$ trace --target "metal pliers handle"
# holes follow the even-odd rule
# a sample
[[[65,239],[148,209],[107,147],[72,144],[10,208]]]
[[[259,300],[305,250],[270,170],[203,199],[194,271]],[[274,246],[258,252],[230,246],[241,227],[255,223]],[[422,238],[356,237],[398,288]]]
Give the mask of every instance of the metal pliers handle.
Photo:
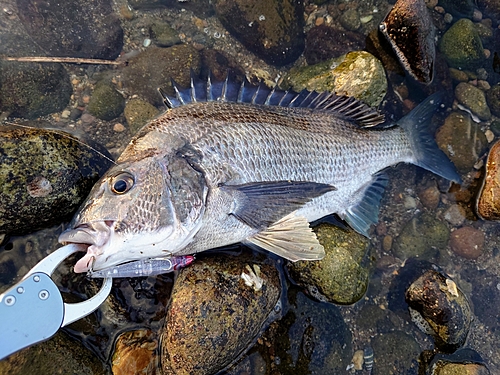
[[[91,298],[83,302],[69,304],[64,302],[57,286],[50,277],[62,261],[75,252],[85,250],[87,246],[79,244],[69,244],[56,250],[32,268],[21,281],[0,295],[0,360],[19,350],[52,337],[60,328],[67,325],[88,315],[94,311],[103,303],[110,293],[112,285],[112,278],[104,278],[102,286],[98,293]]]

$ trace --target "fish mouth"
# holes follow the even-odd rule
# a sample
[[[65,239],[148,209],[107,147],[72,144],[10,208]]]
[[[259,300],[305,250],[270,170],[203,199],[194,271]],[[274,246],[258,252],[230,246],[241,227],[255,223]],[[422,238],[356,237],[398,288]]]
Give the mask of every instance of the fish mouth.
[[[90,245],[87,248],[87,253],[74,265],[74,273],[83,273],[91,270],[96,258],[102,255],[106,246],[109,242],[111,235],[114,230],[114,221],[107,220],[105,221],[99,221],[77,225],[77,226],[64,232],[59,236],[58,241],[63,244],[73,243]]]

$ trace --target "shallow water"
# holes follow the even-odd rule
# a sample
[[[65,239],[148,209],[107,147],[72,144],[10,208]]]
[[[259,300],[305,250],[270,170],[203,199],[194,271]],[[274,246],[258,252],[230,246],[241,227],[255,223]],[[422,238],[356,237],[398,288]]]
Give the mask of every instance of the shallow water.
[[[339,343],[339,353],[348,353],[346,358],[330,359],[342,362],[343,373],[363,373],[349,368],[354,351],[370,346],[379,338],[396,331],[406,332],[418,343],[420,351],[433,348],[432,340],[412,323],[404,306],[394,306],[391,300],[400,271],[406,260],[395,254],[393,243],[413,218],[425,212],[443,224],[450,233],[465,225],[472,226],[483,233],[485,239],[481,254],[477,259],[471,260],[455,254],[448,245],[434,249],[425,255],[426,259],[438,265],[456,282],[472,303],[475,316],[466,345],[480,353],[492,374],[500,373],[500,322],[498,318],[500,290],[500,223],[480,221],[473,210],[476,196],[483,173],[480,163],[461,174],[464,182],[461,188],[452,186],[415,166],[401,165],[389,169],[390,182],[383,199],[379,224],[375,230],[367,258],[372,264],[370,283],[365,297],[352,306],[338,306],[312,301],[292,286],[288,292],[294,314],[306,317],[310,323],[290,323],[286,345],[276,338],[281,332],[273,325],[229,373],[236,374],[271,374],[324,373],[327,365],[312,354],[322,344]],[[269,83],[277,82],[295,65],[306,64],[303,57],[293,64],[280,68],[269,65],[247,50],[226,31],[217,18],[196,7],[204,7],[203,2],[180,2],[168,7],[150,5],[135,10],[125,0],[116,0],[112,6],[124,31],[123,59],[132,58],[138,51],[150,48],[151,36],[149,25],[160,20],[170,24],[177,32],[182,42],[201,50],[209,48],[223,51],[233,58],[250,79],[260,78]],[[144,326],[159,330],[164,315],[158,313],[158,306],[168,304],[173,275],[163,275],[156,278],[115,280],[113,294],[118,303],[90,318],[70,326],[64,331],[84,342],[104,363],[109,365],[114,340],[122,331]],[[121,77],[124,67],[64,64],[70,75],[73,93],[69,103],[63,110],[43,116],[55,127],[84,134],[106,146],[115,157],[119,154],[132,134],[124,119],[123,115],[109,121],[80,117],[74,120],[66,113],[77,107],[86,108],[96,81],[103,77],[111,77],[113,83],[129,100],[135,93],[122,86]],[[57,236],[64,229],[62,225],[25,236],[8,238],[0,249],[0,293],[19,280],[30,268],[57,246]],[[0,55],[21,56],[28,54],[21,46],[24,42],[40,47],[40,41],[34,43],[18,21],[23,1],[0,0]],[[383,1],[360,1],[356,3],[330,1],[318,6],[310,4],[306,7],[306,32],[322,18],[324,23],[334,25],[338,18],[329,16],[328,6],[340,9],[358,9],[361,15],[376,19],[391,6]],[[426,89],[391,72],[388,76],[395,88],[411,91],[407,101],[393,109],[394,95],[382,105],[384,110],[398,118],[412,103],[426,96]],[[64,263],[54,278],[61,285],[66,298],[84,298],[92,289],[84,276],[69,278],[70,268],[75,261],[75,256]],[[375,351],[374,374],[382,374],[376,367],[385,361],[398,361],[397,354],[385,345],[386,351]],[[421,196],[424,189],[439,186],[439,206],[430,209]],[[466,219],[456,222],[447,218],[447,212],[457,201],[462,208]],[[491,87],[500,80],[500,75],[493,70],[489,58],[482,67],[490,73],[486,81]],[[418,365],[416,356],[410,359],[406,374],[417,374]],[[479,122],[479,130],[485,134],[497,118],[493,117],[489,120]],[[437,85],[451,98],[457,82],[449,79],[453,86]],[[339,322],[337,331],[332,330],[329,322],[322,318],[326,315]],[[35,49],[41,55],[52,56],[42,48]],[[308,326],[318,335],[306,336]],[[100,327],[88,334],[97,321]],[[488,148],[498,139],[498,135],[488,143]],[[329,332],[333,337],[327,337],[317,332]],[[476,156],[478,160],[484,160],[484,152]],[[445,115],[441,115],[437,122],[442,125]],[[283,319],[293,320],[289,312]],[[457,105],[449,99],[448,106]],[[491,55],[500,51],[490,50]],[[484,20],[489,14],[482,14]]]

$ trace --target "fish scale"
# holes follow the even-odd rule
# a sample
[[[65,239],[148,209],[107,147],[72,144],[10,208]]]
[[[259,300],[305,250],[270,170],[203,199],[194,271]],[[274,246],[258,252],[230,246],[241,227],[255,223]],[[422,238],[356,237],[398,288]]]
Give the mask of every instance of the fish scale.
[[[268,250],[292,261],[322,259],[325,251],[308,224],[329,214],[337,214],[359,233],[369,237],[370,225],[377,223],[379,204],[388,180],[382,170],[399,162],[413,163],[450,180],[461,181],[454,167],[429,134],[428,125],[440,104],[440,94],[430,97],[393,126],[377,127],[383,120],[382,116],[357,100],[328,93],[303,92],[298,93],[234,83],[229,79],[221,83],[193,81],[190,89],[182,89],[175,85],[176,97],[165,97],[165,102],[170,109],[140,130],[118,159],[116,164],[99,181],[65,233],[61,234],[60,241],[90,244],[85,255],[75,266],[75,272],[103,270],[126,262],[198,253],[210,249],[242,242]]]

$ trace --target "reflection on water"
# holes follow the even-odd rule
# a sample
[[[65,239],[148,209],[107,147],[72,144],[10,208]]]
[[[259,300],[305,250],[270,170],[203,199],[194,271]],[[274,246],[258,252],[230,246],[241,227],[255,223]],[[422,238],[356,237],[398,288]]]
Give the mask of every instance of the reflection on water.
[[[172,95],[171,76],[182,86],[189,85],[189,67],[204,78],[210,70],[220,80],[230,68],[236,77],[289,87],[348,92],[376,106],[385,95],[380,107],[388,119],[398,119],[431,93],[444,90],[446,109],[438,113],[433,124],[439,146],[456,165],[464,181],[461,186],[443,180],[417,167],[403,164],[388,170],[389,182],[368,251],[361,263],[370,273],[366,295],[353,305],[341,306],[313,300],[287,275],[287,293],[269,321],[275,319],[258,337],[241,336],[253,345],[227,373],[235,374],[300,374],[304,373],[417,374],[420,354],[434,348],[433,340],[412,322],[403,295],[411,280],[405,278],[409,257],[438,264],[471,302],[475,317],[465,346],[478,352],[493,374],[500,370],[498,302],[500,296],[499,223],[479,220],[474,208],[485,173],[486,153],[500,136],[500,7],[495,0],[461,1],[428,1],[425,8],[416,0],[405,0],[400,7],[405,23],[399,25],[397,16],[383,22],[386,31],[395,28],[392,38],[408,37],[410,41],[399,45],[400,58],[408,63],[402,67],[391,49],[391,40],[376,32],[393,4],[382,0],[289,2],[285,1],[248,1],[249,7],[237,6],[246,2],[143,0],[41,2],[33,0],[2,0],[0,12],[0,57],[50,57],[93,58],[117,61],[119,65],[0,61],[0,119],[15,123],[20,118],[45,120],[50,126],[102,143],[116,158],[134,133],[163,106],[157,87]],[[96,373],[124,370],[129,360],[149,367],[149,373],[156,371],[158,355],[167,344],[159,339],[176,340],[161,333],[173,287],[172,274],[155,278],[115,279],[112,295],[98,312],[67,327],[57,337],[22,354],[35,358],[18,373],[50,368],[41,358],[58,364],[63,360],[76,374],[84,367]],[[19,280],[35,263],[56,248],[61,226],[20,237],[5,236],[0,252],[0,292]],[[71,272],[75,257],[66,260],[54,277],[67,300],[76,301],[93,294],[99,285]],[[437,38],[436,54],[431,53],[426,23],[413,22],[416,12],[428,12]],[[425,81],[433,75],[433,82],[427,85],[416,82],[409,72],[426,59],[430,59],[434,74],[423,64]],[[221,337],[212,337],[210,343],[220,358],[229,355]],[[177,365],[162,366],[165,373],[188,366],[189,350],[184,358],[179,354]],[[363,367],[363,355],[372,349],[374,354],[373,371]],[[11,363],[1,361],[0,373],[12,372]],[[491,193],[489,206],[499,207],[498,197]],[[62,349],[76,355],[65,358],[55,355]],[[411,42],[413,24],[421,44]],[[252,256],[249,249],[237,249],[230,253],[241,257],[240,250]],[[216,290],[222,299],[231,289]],[[343,55],[365,49],[369,54]],[[465,363],[457,354],[451,362]],[[274,266],[286,273],[281,261]],[[2,158],[8,152],[0,146]],[[199,342],[208,340],[209,332]]]

